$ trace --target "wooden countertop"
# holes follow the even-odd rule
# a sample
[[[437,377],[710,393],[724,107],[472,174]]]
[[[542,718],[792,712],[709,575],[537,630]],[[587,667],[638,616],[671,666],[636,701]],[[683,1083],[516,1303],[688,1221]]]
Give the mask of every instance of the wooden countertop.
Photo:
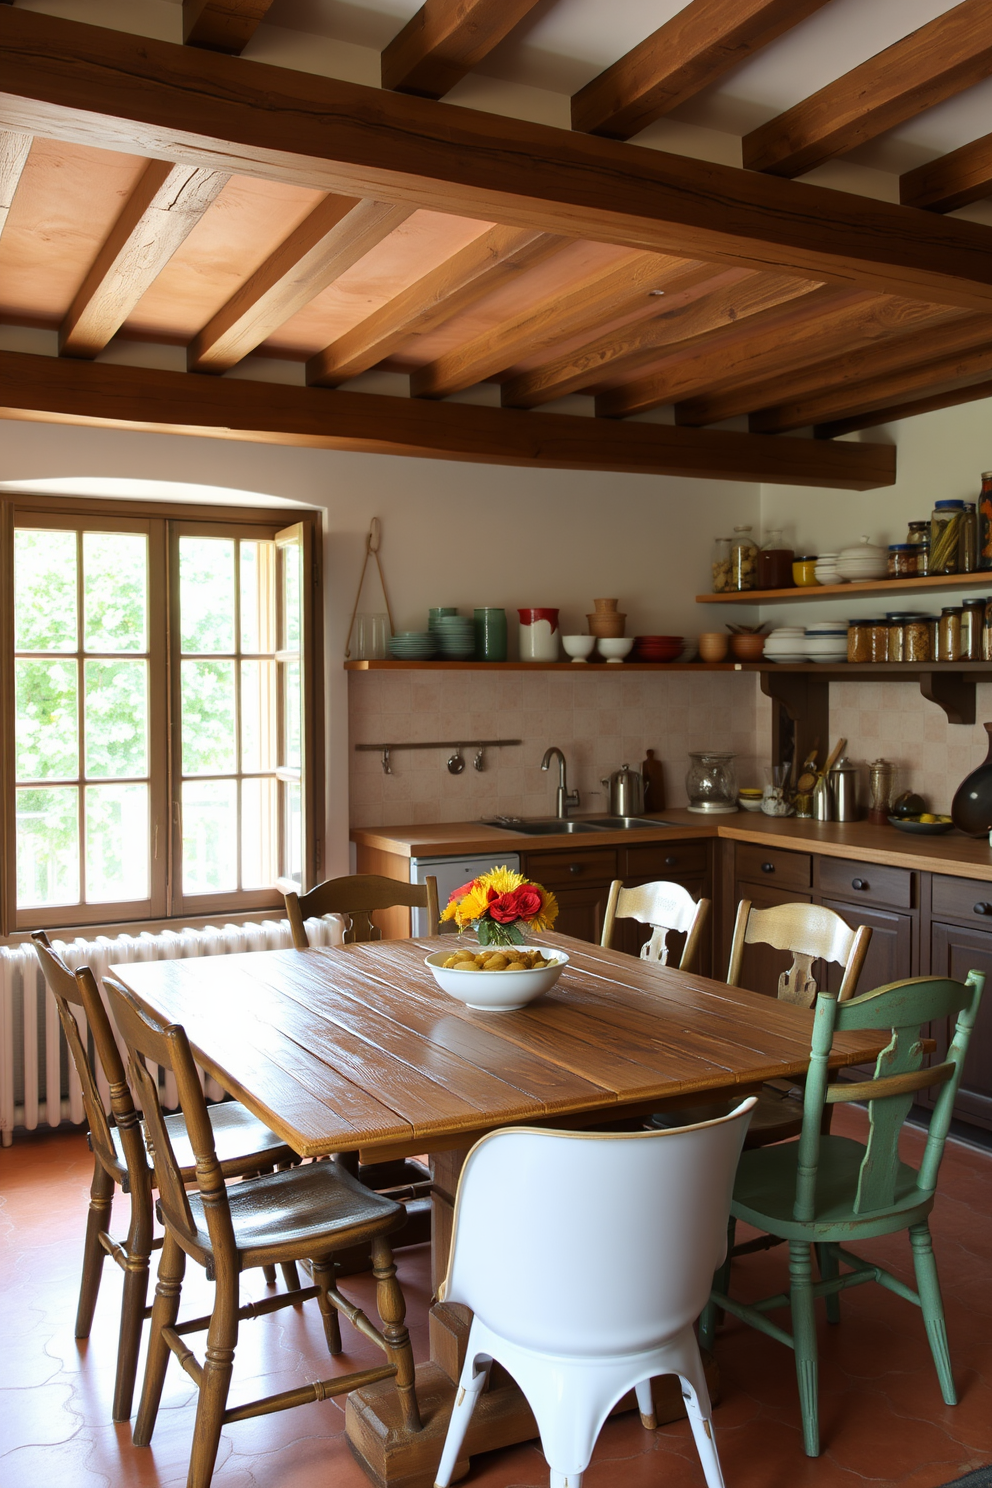
[[[746,811],[710,818],[678,807],[664,812],[657,829],[534,836],[470,821],[352,829],[350,836],[355,844],[404,857],[437,857],[508,851],[577,850],[583,848],[719,838],[884,864],[992,882],[992,848],[985,838],[970,838],[956,831],[936,836],[916,836],[889,826],[876,827],[864,822],[842,824],[772,818]]]

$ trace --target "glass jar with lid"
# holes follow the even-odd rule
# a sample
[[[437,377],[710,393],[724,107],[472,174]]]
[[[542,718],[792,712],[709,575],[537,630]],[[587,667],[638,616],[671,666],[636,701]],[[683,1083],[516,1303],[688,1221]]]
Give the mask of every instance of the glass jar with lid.
[[[983,597],[965,599],[962,606],[959,655],[956,659],[972,661],[982,660],[982,640],[986,603]]]
[[[889,544],[887,552],[887,571],[889,579],[896,579],[916,577],[918,572],[917,559],[917,547],[912,544]]]
[[[905,635],[906,623],[909,618],[906,614],[889,612],[887,616],[888,630],[888,639],[887,660],[891,662],[901,662],[905,660]]]
[[[929,571],[933,575],[959,573],[961,537],[964,514],[964,502],[959,500],[942,500],[935,502],[931,522],[931,534]]]
[[[936,629],[936,645],[933,659],[937,661],[955,661],[960,658],[961,644],[961,626],[962,606],[948,606],[942,608]]]
[[[987,597],[985,603],[985,610],[982,639],[982,659],[986,661],[992,661],[992,597]]]
[[[717,593],[722,593],[731,589],[731,538],[716,538],[714,542],[712,561],[712,592]]]
[[[688,811],[706,814],[723,814],[737,811],[738,786],[733,753],[714,751],[698,751],[689,753],[690,764],[685,783],[689,800]]]
[[[978,505],[978,566],[980,570],[992,570],[992,471],[983,473],[981,489]]]
[[[921,520],[908,523],[907,544],[913,546],[916,552],[916,572],[919,577],[926,576],[929,572],[930,543],[931,539],[931,524],[929,520]]]
[[[869,629],[869,647],[870,651],[869,660],[874,663],[888,661],[888,640],[889,630],[887,618],[879,617],[865,622]]]
[[[847,659],[849,663],[864,663],[871,661],[871,636],[870,631],[871,621],[856,619],[848,621]]]
[[[763,590],[770,590],[794,587],[792,568],[794,550],[783,543],[781,529],[771,529],[761,545],[758,555],[758,582],[757,587]]]
[[[978,567],[978,523],[975,503],[965,501],[962,521],[959,564],[961,572],[975,572]]]
[[[753,539],[753,528],[749,525],[735,526],[730,548],[731,580],[729,588],[734,591],[745,591],[757,588],[757,565],[758,549]]]
[[[930,661],[932,657],[931,636],[931,616],[924,614],[908,614],[903,621],[903,659],[908,662],[921,662]]]

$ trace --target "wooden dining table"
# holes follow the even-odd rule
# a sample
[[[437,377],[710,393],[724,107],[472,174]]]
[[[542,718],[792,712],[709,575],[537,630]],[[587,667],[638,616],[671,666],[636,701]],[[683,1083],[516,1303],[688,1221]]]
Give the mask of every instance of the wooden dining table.
[[[432,1272],[435,1289],[446,1272],[457,1177],[471,1145],[486,1132],[509,1125],[579,1129],[717,1097],[745,1097],[768,1079],[803,1075],[808,1065],[812,1014],[789,1003],[562,936],[549,933],[534,940],[568,952],[569,963],[553,989],[521,1011],[495,1013],[470,1010],[441,991],[425,963],[426,954],[452,942],[449,938],[382,941],[344,946],[138,963],[112,967],[113,973],[156,1015],[185,1026],[198,1063],[304,1158],[354,1151],[367,1163],[429,1154],[432,1179]],[[423,1426],[418,1434],[404,1429],[390,1380],[348,1395],[345,1425],[353,1450],[376,1482],[414,1488],[432,1485],[471,1320],[465,1308],[436,1302],[430,1315],[430,1359],[417,1368],[417,1388]],[[496,1373],[466,1442],[467,1454],[530,1439],[537,1435],[533,1419],[514,1382]],[[885,1038],[872,1032],[839,1036],[830,1060],[835,1068],[875,1059]],[[660,1421],[681,1413],[681,1395],[660,1381],[656,1393]]]

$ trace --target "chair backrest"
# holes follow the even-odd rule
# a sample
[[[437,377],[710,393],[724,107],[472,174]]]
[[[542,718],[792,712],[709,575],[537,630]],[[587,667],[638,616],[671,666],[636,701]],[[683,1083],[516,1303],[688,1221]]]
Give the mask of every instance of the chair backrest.
[[[428,935],[438,935],[439,915],[436,877],[427,876],[423,884],[409,884],[382,876],[369,874],[345,876],[326,881],[302,896],[290,891],[284,896],[295,949],[305,949],[310,946],[304,920],[333,913],[350,919],[343,938],[345,944],[381,940],[381,931],[371,918],[372,912],[399,906],[419,907],[427,909]]]
[[[805,1087],[803,1124],[798,1152],[798,1181],[793,1217],[806,1222],[815,1216],[822,1113],[825,1105],[853,1101],[868,1101],[870,1133],[855,1192],[851,1196],[851,1209],[860,1216],[886,1210],[894,1201],[899,1166],[897,1138],[917,1092],[940,1085],[918,1174],[918,1187],[922,1196],[934,1191],[952,1110],[984,984],[984,975],[972,970],[965,983],[939,978],[915,978],[890,984],[842,1003],[833,994],[821,993],[817,999],[810,1064]],[[889,1041],[878,1057],[873,1077],[863,1082],[828,1081],[828,1061],[835,1033],[877,1029],[889,1034]],[[957,1022],[944,1062],[926,1068],[923,1032],[927,1023],[953,1016]],[[831,1190],[831,1205],[838,1196]]]
[[[683,1128],[631,1133],[598,1133],[506,1128],[483,1138],[471,1150],[461,1174],[454,1215],[452,1247],[444,1293],[445,1300],[465,1304],[500,1334],[535,1350],[572,1355],[633,1353],[657,1345],[695,1320],[707,1300],[714,1272],[725,1258],[728,1214],[736,1170],[754,1097],[721,1119]]]
[[[798,903],[788,903],[757,911],[748,900],[742,900],[738,906],[727,976],[728,985],[739,985],[745,944],[760,943],[793,954],[792,966],[779,977],[777,995],[779,999],[811,1008],[819,990],[812,975],[812,963],[818,959],[838,963],[845,968],[838,996],[842,1002],[854,994],[871,938],[871,928],[864,925],[853,931],[838,914],[825,907]]]
[[[179,1237],[195,1242],[196,1232],[181,1172],[168,1132],[156,1080],[147,1068],[146,1059],[171,1071],[175,1075],[178,1096],[196,1163],[197,1182],[202,1195],[211,1242],[215,1251],[225,1250],[232,1257],[236,1246],[223,1177],[217,1159],[211,1122],[186,1033],[180,1025],[166,1024],[142,1007],[126,987],[110,975],[103,981],[114,1019],[128,1048],[131,1080],[142,1109],[163,1219]]]
[[[625,889],[620,879],[612,882],[604,919],[601,946],[611,946],[616,918],[630,918],[652,926],[652,934],[640,951],[641,958],[667,965],[669,955],[668,936],[670,932],[684,933],[686,938],[679,966],[680,970],[692,970],[698,953],[702,932],[710,907],[710,901],[704,898],[696,902],[687,889],[676,883],[659,881]]]

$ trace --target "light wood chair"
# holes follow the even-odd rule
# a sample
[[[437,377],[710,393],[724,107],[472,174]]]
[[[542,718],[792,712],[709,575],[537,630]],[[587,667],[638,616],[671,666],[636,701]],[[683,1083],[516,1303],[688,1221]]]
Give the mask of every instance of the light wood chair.
[[[130,1416],[143,1320],[149,1315],[146,1306],[150,1254],[163,1243],[153,1237],[152,1175],[145,1148],[145,1129],[131,1097],[121,1056],[91,969],[85,966],[73,973],[52,946],[44,930],[32,934],[47,986],[54,997],[70,1054],[80,1081],[94,1162],[75,1330],[76,1338],[89,1337],[106,1256],[110,1257],[125,1271],[112,1418],[124,1422]],[[296,1160],[296,1154],[240,1103],[226,1102],[210,1109],[220,1168],[226,1177],[254,1173]],[[194,1183],[195,1159],[181,1114],[165,1118],[183,1184]],[[130,1195],[130,1215],[127,1237],[119,1242],[108,1231],[116,1188]],[[113,1126],[106,1111],[97,1076],[89,1057],[85,1027],[80,1027],[74,1010],[82,1009],[109,1092]],[[295,1265],[284,1273],[289,1286],[299,1288]],[[275,1281],[274,1269],[266,1277]]]
[[[694,970],[703,930],[710,910],[710,900],[703,898],[696,902],[688,890],[676,883],[660,881],[625,889],[621,880],[614,880],[611,885],[604,918],[601,947],[611,947],[616,919],[630,918],[652,927],[651,938],[641,947],[640,958],[667,965],[669,956],[668,936],[670,932],[683,933],[686,938],[679,964],[679,970]]]
[[[404,1430],[420,1430],[411,1345],[405,1322],[405,1306],[387,1236],[404,1222],[403,1207],[369,1190],[336,1162],[309,1164],[227,1186],[216,1154],[214,1135],[185,1030],[155,1018],[113,977],[104,982],[113,1015],[128,1047],[131,1079],[144,1111],[165,1234],[153,1307],[145,1376],[133,1437],[136,1446],[147,1446],[152,1438],[170,1352],[175,1354],[200,1391],[186,1488],[209,1488],[222,1427],[229,1423],[340,1395],[380,1380],[395,1378]],[[317,1297],[331,1354],[342,1352],[338,1313],[388,1356],[384,1364],[308,1384],[232,1408],[227,1403],[241,1320],[313,1298]],[[336,1289],[334,1252],[371,1242],[381,1330]],[[145,1061],[150,1061],[173,1072],[196,1163],[196,1189],[188,1193],[160,1104],[158,1086]],[[241,1307],[239,1300],[239,1276],[251,1268],[308,1261],[314,1285]],[[187,1256],[203,1266],[216,1287],[212,1314],[182,1323],[177,1322]],[[186,1335],[207,1329],[205,1359],[199,1362],[185,1343]]]
[[[439,912],[436,877],[428,876],[423,884],[408,884],[382,876],[369,874],[345,876],[326,881],[302,896],[290,891],[284,896],[295,949],[306,949],[310,947],[305,925],[307,918],[339,913],[350,921],[344,935],[345,944],[381,940],[381,930],[372,919],[373,912],[399,906],[426,908],[428,921],[427,935],[434,936],[439,932]]]

